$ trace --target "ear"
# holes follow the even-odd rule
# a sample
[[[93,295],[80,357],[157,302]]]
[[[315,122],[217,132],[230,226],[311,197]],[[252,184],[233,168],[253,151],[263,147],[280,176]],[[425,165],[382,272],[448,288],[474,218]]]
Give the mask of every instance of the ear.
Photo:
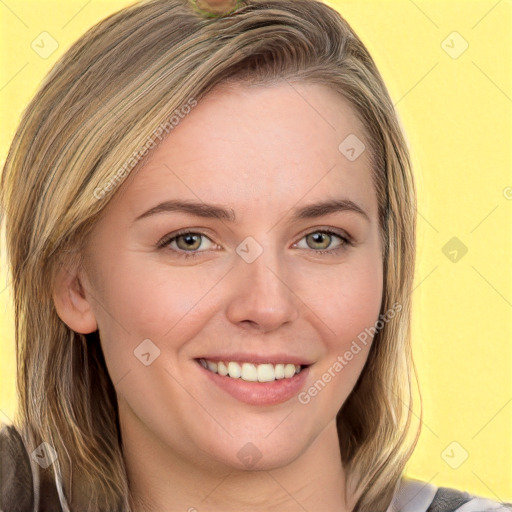
[[[98,328],[97,322],[89,300],[86,296],[82,283],[85,277],[82,265],[76,260],[72,262],[68,260],[61,265],[57,271],[54,279],[52,296],[57,313],[60,318],[69,328],[78,333],[85,334],[95,332]]]

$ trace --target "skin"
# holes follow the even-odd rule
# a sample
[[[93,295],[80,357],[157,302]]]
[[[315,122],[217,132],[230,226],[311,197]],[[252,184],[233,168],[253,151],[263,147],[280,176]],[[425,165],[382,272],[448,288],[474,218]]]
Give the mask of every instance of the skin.
[[[378,320],[383,286],[382,253],[377,214],[377,199],[372,180],[368,150],[351,162],[337,148],[349,134],[354,134],[368,146],[363,127],[347,100],[323,85],[280,83],[276,85],[218,87],[202,100],[151,155],[150,159],[118,189],[87,241],[83,265],[59,274],[53,296],[60,318],[76,332],[87,333],[99,330],[108,370],[118,395],[123,448],[135,510],[182,511],[351,511],[354,504],[345,489],[345,475],[338,444],[335,416],[354,386],[366,360],[370,342],[306,405],[294,398],[278,405],[258,406],[241,403],[210,382],[194,359],[222,348],[227,351],[282,352],[302,356],[312,363],[304,390],[310,387],[348,350],[358,334]],[[237,222],[197,217],[187,213],[165,212],[134,221],[137,217],[163,201],[173,199],[200,201],[234,209]],[[351,211],[340,211],[312,219],[292,220],[292,208],[335,198],[346,198],[358,204],[368,216]],[[164,236],[185,228],[206,233],[194,247],[196,258],[179,256],[188,248],[181,238],[160,249],[155,246]],[[264,249],[262,254],[249,264],[236,253],[237,246],[249,235]],[[160,349],[159,357],[146,367],[134,355],[134,350],[147,338]],[[262,455],[256,466],[250,469],[236,453],[250,441]],[[343,245],[339,237],[306,237],[326,228],[351,236],[354,245]],[[321,255],[321,250],[341,247],[337,253]]]

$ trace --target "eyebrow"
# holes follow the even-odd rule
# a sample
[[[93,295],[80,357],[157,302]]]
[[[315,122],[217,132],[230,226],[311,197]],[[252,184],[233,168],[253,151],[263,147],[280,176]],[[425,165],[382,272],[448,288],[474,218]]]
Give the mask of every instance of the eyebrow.
[[[175,212],[187,213],[198,217],[209,218],[234,222],[236,221],[236,214],[232,208],[225,208],[211,204],[199,202],[180,200],[168,200],[159,204],[137,217],[135,221],[154,215],[162,213]],[[292,209],[292,219],[311,219],[321,217],[333,213],[347,211],[356,213],[371,221],[368,215],[362,208],[352,201],[347,199],[334,199],[332,200],[322,201],[298,208],[298,207]]]

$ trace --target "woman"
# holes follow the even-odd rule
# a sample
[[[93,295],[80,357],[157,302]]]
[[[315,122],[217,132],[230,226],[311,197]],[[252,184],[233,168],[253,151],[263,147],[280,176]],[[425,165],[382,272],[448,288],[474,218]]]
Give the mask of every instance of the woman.
[[[182,0],[151,0],[126,8],[93,27],[61,58],[27,109],[12,144],[2,176],[2,192],[16,313],[20,407],[16,426],[4,427],[2,457],[5,462],[2,510],[310,511],[493,510],[504,505],[401,478],[419,432],[410,432],[413,366],[410,345],[410,318],[415,249],[415,191],[408,152],[389,94],[367,50],[338,12],[315,0],[281,0],[207,3]]]

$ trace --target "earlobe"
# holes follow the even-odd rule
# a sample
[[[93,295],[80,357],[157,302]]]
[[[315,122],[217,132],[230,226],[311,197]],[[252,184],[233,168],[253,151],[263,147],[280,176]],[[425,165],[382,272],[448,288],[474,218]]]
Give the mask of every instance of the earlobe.
[[[52,296],[57,313],[60,318],[69,328],[78,333],[87,334],[96,331],[98,327],[96,319],[90,303],[84,291],[79,273],[77,268],[71,269],[68,265],[63,265],[59,269],[55,278],[53,292]]]

